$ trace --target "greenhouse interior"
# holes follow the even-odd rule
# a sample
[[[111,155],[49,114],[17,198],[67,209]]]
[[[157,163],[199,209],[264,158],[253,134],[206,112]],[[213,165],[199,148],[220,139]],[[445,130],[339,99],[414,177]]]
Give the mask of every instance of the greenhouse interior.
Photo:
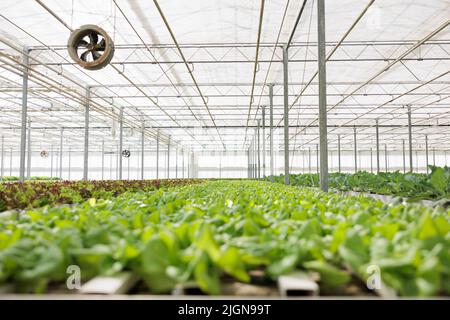
[[[0,299],[27,297],[127,297],[192,297],[327,298],[398,299],[410,297],[449,299],[450,291],[450,0],[306,0],[192,1],[170,0],[1,0],[0,5],[0,121],[1,150],[0,201]]]

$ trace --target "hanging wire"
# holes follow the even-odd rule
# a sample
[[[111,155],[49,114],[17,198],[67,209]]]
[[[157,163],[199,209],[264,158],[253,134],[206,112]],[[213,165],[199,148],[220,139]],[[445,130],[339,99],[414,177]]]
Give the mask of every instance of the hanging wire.
[[[303,66],[303,70],[301,82],[299,83],[303,84],[304,82],[306,71],[306,65],[308,56],[309,42],[311,33],[312,19],[314,8],[315,0],[313,0],[312,4],[311,5],[311,11],[309,19],[309,23],[307,37],[304,62]],[[290,157],[290,171],[292,171],[292,167],[294,162],[295,154],[295,148],[297,141],[297,136],[295,136],[295,138],[293,146],[292,157]],[[297,126],[299,126],[300,118],[300,112],[301,98],[303,97],[300,97],[298,103],[299,109],[298,109],[296,122]]]

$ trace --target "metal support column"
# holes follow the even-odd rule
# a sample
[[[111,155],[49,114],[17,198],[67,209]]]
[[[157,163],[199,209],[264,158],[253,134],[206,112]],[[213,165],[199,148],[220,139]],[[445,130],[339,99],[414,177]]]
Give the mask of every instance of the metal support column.
[[[271,181],[274,182],[274,157],[273,146],[274,142],[273,137],[273,84],[269,84],[269,92],[270,112],[269,110],[270,116],[269,123],[270,127],[269,132],[270,130],[270,147],[269,145],[270,151],[270,171]]]
[[[84,151],[83,172],[83,179],[86,180],[88,179],[88,167],[89,145],[89,113],[90,105],[89,107],[90,99],[90,87],[87,87],[86,90],[85,114],[85,118],[84,145]]]
[[[436,164],[436,159],[435,148],[434,146],[432,150],[433,162],[433,166],[437,165]]]
[[[0,173],[0,177],[3,178],[4,176],[4,136],[2,136],[1,139],[2,140],[1,143],[1,162]]]
[[[62,170],[63,162],[63,134],[64,130],[65,129],[61,128],[60,133],[60,151],[59,168],[59,176],[62,180],[62,174],[63,168]]]
[[[319,160],[319,144],[316,144],[316,171],[319,175],[320,171],[319,166],[320,165]]]
[[[387,144],[385,144],[385,172],[388,172],[388,157]]]
[[[253,179],[253,149],[252,147],[253,143],[253,139],[252,139],[249,145],[250,162],[250,178]]]
[[[116,143],[116,151],[117,149],[116,158],[116,180],[120,179],[119,178],[119,158],[122,156],[119,151],[119,143]]]
[[[53,145],[51,145],[51,151],[50,149],[51,156],[51,160],[50,173],[50,177],[53,177],[53,166],[54,158]]]
[[[253,176],[253,153],[252,142],[249,146],[250,163],[250,177],[251,179],[255,178]]]
[[[425,135],[425,144],[426,160],[426,172],[428,175],[429,171],[429,158],[428,141],[428,137],[429,136]]]
[[[13,150],[11,146],[10,150],[9,169],[9,176],[12,176],[12,172],[13,160]]]
[[[219,178],[222,178],[222,152],[219,152]]]
[[[354,171],[356,174],[358,170],[357,155],[357,142],[356,131],[356,127],[353,128],[354,134]]]
[[[182,162],[182,177],[184,180],[185,176],[185,162],[184,149],[181,150]]]
[[[160,147],[159,138],[160,138],[159,129],[157,133],[156,146],[156,179],[159,179],[159,151]]]
[[[340,135],[338,135],[338,171],[340,174],[341,170],[341,144]]]
[[[254,180],[257,176],[256,169],[256,144],[255,139],[256,141],[256,137],[254,134],[252,141],[252,173],[252,177]]]
[[[130,180],[130,157],[128,157],[127,160],[127,180]]]
[[[127,158],[127,180],[130,180],[130,158]]]
[[[101,162],[101,180],[104,180],[104,176],[105,160],[105,155],[104,144],[104,140],[102,140],[102,148],[101,153],[102,151]]]
[[[249,145],[249,165],[250,165],[249,167],[250,179],[252,179],[252,140]]]
[[[247,162],[247,178],[250,179],[250,158],[249,149],[246,150]]]
[[[319,91],[319,130],[320,152],[320,186],[323,191],[328,191],[328,162],[327,129],[327,110],[326,87],[326,68],[325,35],[325,0],[317,0],[318,34],[318,69]]]
[[[257,175],[258,181],[261,177],[261,163],[260,146],[260,121],[258,118],[257,123]]]
[[[169,137],[168,145],[167,156],[167,179],[171,178],[170,177],[170,147],[171,143],[170,136]]]
[[[27,175],[26,173],[27,179],[30,179],[31,175],[31,158],[32,154],[31,145],[31,122],[29,119],[28,124],[28,128],[27,147]]]
[[[415,162],[416,166],[414,167],[416,167],[416,171],[419,171],[419,166],[418,162],[419,164],[418,157],[418,152],[417,150],[413,153],[415,153]]]
[[[145,165],[144,161],[145,157],[144,153],[145,147],[145,123],[143,120],[142,124],[141,133],[141,170],[141,180],[144,180],[144,169]]]
[[[380,171],[380,156],[379,139],[379,123],[377,118],[376,121],[376,159],[377,171],[377,175]]]
[[[119,144],[118,157],[119,161],[118,168],[118,179],[121,180],[122,180],[123,159],[122,155],[123,147],[123,107],[120,107],[120,113],[119,118],[120,116],[119,123]]]
[[[411,109],[409,105],[408,107],[407,115],[408,117],[408,130],[409,148],[409,160],[410,172],[413,172],[413,162],[412,143],[412,128],[411,113]]]
[[[71,147],[69,147],[68,154],[68,180],[72,179],[71,178]]]
[[[373,173],[373,155],[372,148],[370,148],[370,161],[371,173]]]
[[[403,173],[406,173],[406,156],[405,145],[405,141],[403,138],[402,143],[402,152],[403,168]]]
[[[54,170],[55,174],[55,177],[59,177],[59,156],[60,152],[59,147],[57,147],[55,153],[55,166]]]
[[[175,178],[178,179],[178,148],[175,148]]]
[[[311,173],[311,147],[309,147],[308,150],[308,159],[309,173]]]
[[[28,54],[31,51],[27,48],[23,48],[25,53],[22,58],[22,62],[24,67],[22,78],[22,98],[21,121],[21,129],[20,152],[20,167],[19,171],[20,181],[24,182],[25,178],[26,144],[27,115],[28,86],[28,67],[29,63]]]
[[[287,45],[283,45],[283,81],[284,103],[284,151],[284,181],[287,186],[290,182],[289,175],[289,110],[288,87],[288,49]]]
[[[191,160],[191,153],[188,149],[187,156],[187,161],[188,159],[187,166],[187,178],[189,179],[191,176],[190,172]]]
[[[266,117],[265,110],[265,106],[262,106],[262,176],[265,177],[266,175],[266,142],[265,129],[266,125],[265,118]]]

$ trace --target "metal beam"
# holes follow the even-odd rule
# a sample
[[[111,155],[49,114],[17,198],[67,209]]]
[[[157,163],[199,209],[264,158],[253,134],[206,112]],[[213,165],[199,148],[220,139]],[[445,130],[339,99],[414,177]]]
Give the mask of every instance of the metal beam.
[[[22,57],[22,63],[24,66],[22,77],[22,100],[21,123],[21,130],[20,153],[20,166],[19,173],[20,181],[24,183],[25,177],[25,171],[26,149],[26,140],[27,114],[28,104],[27,106],[28,98],[28,71],[29,73],[28,67],[29,63],[28,54],[31,51],[27,48],[23,48],[25,53]]]
[[[180,60],[155,61],[141,60],[116,60],[110,63],[110,65],[123,67],[125,65],[137,66],[146,65],[154,65],[158,64],[163,65],[169,65],[184,64],[184,61]],[[191,59],[187,60],[188,65],[199,64],[206,64],[204,65],[213,64],[215,65],[220,64],[254,64],[256,60],[248,59],[238,59],[216,60],[211,56],[211,60],[201,59]],[[352,62],[390,62],[395,60],[395,58],[371,57],[360,57],[354,58],[350,57],[348,58],[336,58],[327,60],[327,63]],[[417,58],[411,57],[413,58],[405,58],[401,61],[449,61],[450,57],[431,57]],[[318,60],[314,59],[295,58],[290,60],[290,63],[296,63],[301,64],[310,63],[314,63]],[[77,66],[77,62],[54,62],[46,63],[47,66]],[[282,63],[282,60],[278,59],[258,59],[257,64],[273,63]],[[41,65],[38,63],[31,63],[30,66]],[[199,86],[204,86],[204,84],[199,84]],[[255,83],[255,87],[260,84]],[[174,83],[175,87],[179,84]],[[310,85],[315,84],[312,81]]]
[[[319,132],[320,154],[320,186],[323,191],[328,191],[328,162],[327,129],[327,107],[326,84],[326,64],[325,41],[325,0],[317,0],[318,38],[318,68],[319,90]]]
[[[264,16],[265,0],[260,0],[261,2],[260,7],[260,11],[258,27],[256,46],[256,50],[254,63],[252,77],[252,83],[250,97],[248,112],[246,124],[247,125],[249,124],[251,111],[254,98],[254,94],[256,78],[256,75],[258,71],[259,67],[259,50],[262,28],[263,18]],[[246,137],[245,135],[245,139],[246,141]],[[246,133],[247,135],[247,130]]]
[[[290,184],[289,169],[289,111],[288,88],[288,49],[285,44],[282,49],[283,51],[283,81],[284,103],[284,182],[287,186]]]
[[[368,46],[372,47],[399,46],[410,46],[415,44],[415,41],[411,40],[396,39],[387,41],[379,40],[364,40],[339,42],[335,41],[330,41],[326,42],[326,47],[334,47],[341,42],[341,47],[351,47]],[[180,48],[192,49],[205,48],[216,48],[220,49],[227,48],[253,48],[257,45],[253,42],[249,42],[219,43],[187,43],[179,44]],[[153,49],[177,49],[174,43],[128,43],[126,44],[115,44],[115,50],[125,50],[144,49],[148,48]],[[39,45],[28,47],[34,50],[44,51],[48,50],[55,51],[63,51],[67,50],[67,44],[45,46]],[[290,47],[297,48],[316,46],[318,42],[312,41],[303,41],[299,42],[290,43]],[[425,44],[432,45],[441,45],[450,44],[450,40],[430,40]],[[261,48],[266,48],[271,49],[278,44],[275,42],[264,42],[259,44]]]

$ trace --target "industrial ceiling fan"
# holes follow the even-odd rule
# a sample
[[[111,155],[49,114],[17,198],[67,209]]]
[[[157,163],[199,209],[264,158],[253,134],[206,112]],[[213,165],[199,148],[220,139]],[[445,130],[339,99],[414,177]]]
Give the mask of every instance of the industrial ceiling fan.
[[[68,51],[70,56],[77,64],[86,69],[91,70],[98,70],[103,68],[110,63],[114,54],[114,43],[105,30],[95,25],[89,25],[84,25],[72,32],[68,41]]]

